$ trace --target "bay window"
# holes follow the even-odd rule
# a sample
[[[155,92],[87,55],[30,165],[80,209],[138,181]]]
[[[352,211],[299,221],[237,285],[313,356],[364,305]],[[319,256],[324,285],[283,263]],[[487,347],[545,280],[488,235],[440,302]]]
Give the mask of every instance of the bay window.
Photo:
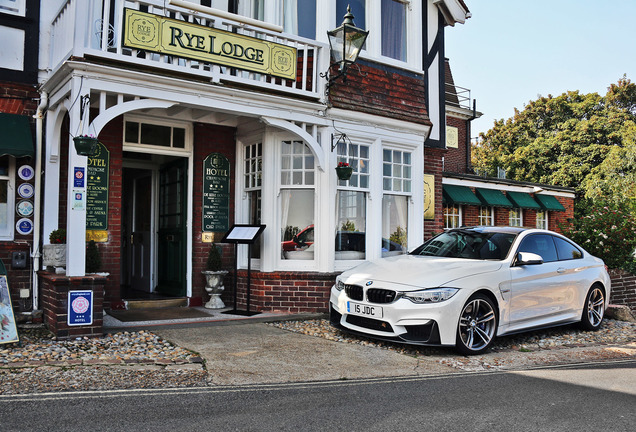
[[[408,202],[411,191],[411,153],[399,150],[383,149],[383,189],[384,193],[382,203],[382,256],[388,256],[407,252],[408,216]]]
[[[281,172],[280,176],[281,218],[281,251],[282,259],[314,260],[314,226],[315,204],[314,193],[315,176],[314,157],[309,148],[303,141],[295,140],[281,142]]]

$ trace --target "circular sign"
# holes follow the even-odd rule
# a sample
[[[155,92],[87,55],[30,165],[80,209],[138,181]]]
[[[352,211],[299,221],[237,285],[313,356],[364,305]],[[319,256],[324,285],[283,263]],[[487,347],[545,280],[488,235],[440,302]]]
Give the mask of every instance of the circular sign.
[[[21,179],[27,181],[33,179],[34,175],[34,170],[31,166],[27,165],[22,165],[18,170],[18,174],[20,178]]]
[[[16,212],[21,216],[25,217],[30,216],[32,215],[34,210],[34,206],[32,202],[28,200],[20,200],[16,206]]]
[[[25,198],[30,198],[33,196],[34,192],[34,186],[29,183],[22,183],[18,188],[18,193],[20,197]]]
[[[19,234],[23,235],[27,235],[32,233],[33,229],[33,223],[30,219],[25,218],[19,219],[16,224],[16,230]]]
[[[84,313],[89,309],[90,303],[85,297],[81,296],[79,296],[72,301],[71,306],[74,312],[80,314]]]

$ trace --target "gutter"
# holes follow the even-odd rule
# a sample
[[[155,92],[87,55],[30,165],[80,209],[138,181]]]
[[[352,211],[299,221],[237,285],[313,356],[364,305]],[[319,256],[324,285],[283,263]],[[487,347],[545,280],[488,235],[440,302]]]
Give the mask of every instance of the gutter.
[[[33,310],[37,310],[39,305],[38,274],[40,266],[40,259],[41,255],[40,251],[41,221],[41,200],[42,162],[43,127],[44,113],[48,105],[48,93],[42,90],[41,95],[40,103],[37,108],[36,114],[33,116],[36,121],[36,141],[35,164],[34,205],[34,220],[33,243],[31,256],[33,260],[32,289],[33,301]]]

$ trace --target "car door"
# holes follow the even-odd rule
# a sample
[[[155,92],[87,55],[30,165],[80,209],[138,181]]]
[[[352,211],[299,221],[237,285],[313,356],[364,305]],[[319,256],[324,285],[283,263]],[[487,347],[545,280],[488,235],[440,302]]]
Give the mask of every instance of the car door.
[[[562,320],[564,315],[571,307],[573,294],[569,276],[572,272],[569,266],[565,266],[559,261],[553,236],[548,234],[532,234],[522,240],[517,252],[528,252],[541,256],[543,262],[536,264],[520,265],[516,259],[511,270],[511,276],[510,325],[507,331],[513,331],[525,328],[544,325]]]

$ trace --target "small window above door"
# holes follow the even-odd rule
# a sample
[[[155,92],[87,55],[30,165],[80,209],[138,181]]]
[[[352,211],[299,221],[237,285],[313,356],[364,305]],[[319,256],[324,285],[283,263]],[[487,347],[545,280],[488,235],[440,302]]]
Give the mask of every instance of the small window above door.
[[[179,149],[184,149],[186,140],[185,128],[148,123],[143,123],[128,120],[125,122],[124,139],[126,144],[137,144]]]

